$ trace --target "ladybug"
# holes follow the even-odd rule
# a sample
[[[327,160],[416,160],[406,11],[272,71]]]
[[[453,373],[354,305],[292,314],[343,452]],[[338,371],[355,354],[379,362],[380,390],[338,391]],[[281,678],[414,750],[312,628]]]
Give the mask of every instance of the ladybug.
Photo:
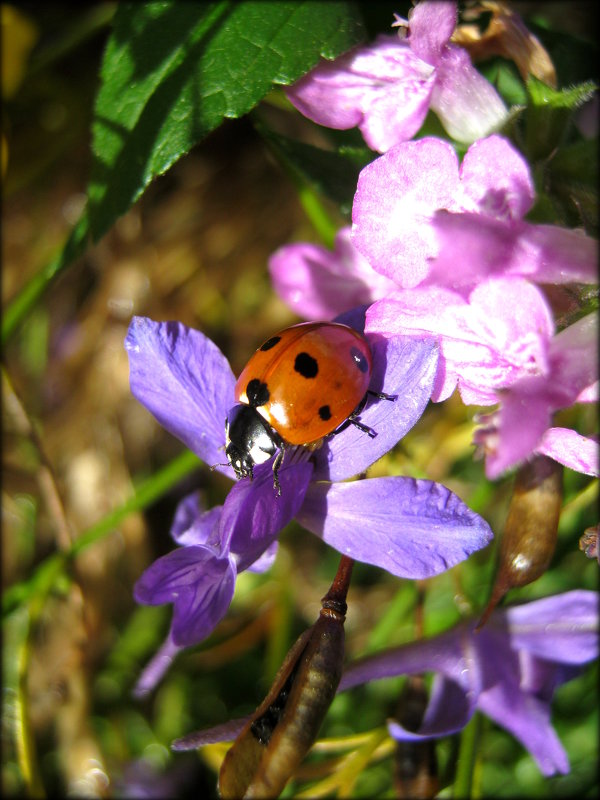
[[[275,490],[280,494],[278,471],[288,445],[300,445],[317,448],[324,437],[337,433],[352,423],[373,438],[377,433],[357,419],[370,394],[392,400],[396,397],[368,391],[372,369],[372,357],[368,343],[362,335],[347,325],[330,322],[310,322],[293,325],[272,336],[258,348],[241,373],[235,385],[235,404],[226,421],[226,456],[238,479],[253,476],[253,467],[275,457],[273,468]]]

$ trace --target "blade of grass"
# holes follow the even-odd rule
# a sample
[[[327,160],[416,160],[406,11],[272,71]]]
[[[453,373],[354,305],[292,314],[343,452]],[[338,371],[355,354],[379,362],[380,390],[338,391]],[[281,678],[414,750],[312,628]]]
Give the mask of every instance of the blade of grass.
[[[11,787],[20,791],[15,791],[15,796],[23,791],[31,798],[44,798],[46,794],[39,774],[37,757],[29,723],[27,707],[27,680],[28,646],[30,627],[30,615],[27,608],[19,608],[3,622],[3,679],[2,730],[4,765],[14,762],[16,773],[11,777],[22,785]],[[8,794],[13,793],[8,789]]]

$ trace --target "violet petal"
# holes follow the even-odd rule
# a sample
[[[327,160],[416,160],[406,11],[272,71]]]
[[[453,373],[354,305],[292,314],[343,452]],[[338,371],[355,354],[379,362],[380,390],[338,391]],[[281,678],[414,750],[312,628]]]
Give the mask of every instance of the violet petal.
[[[529,694],[520,692],[517,686],[505,681],[497,681],[492,687],[482,692],[479,698],[478,707],[484,713],[515,736],[531,754],[538,764],[543,774],[548,776],[559,772],[564,774],[569,771],[569,762],[563,747],[550,722],[550,708],[548,704]]]
[[[224,723],[188,734],[173,741],[170,748],[175,751],[184,751],[196,749],[205,745],[225,741],[230,741],[235,739],[249,720],[251,716],[229,720]]]
[[[174,540],[181,546],[196,545],[205,545],[216,551],[220,551],[218,524],[222,510],[222,506],[216,506],[206,511],[200,510],[199,503],[199,492],[194,492],[183,499],[177,507],[171,533]]]
[[[143,670],[134,688],[133,693],[136,698],[140,699],[146,696],[157,685],[169,668],[175,657],[183,648],[174,644],[170,631],[164,642]]]
[[[392,737],[401,741],[417,741],[450,735],[459,731],[467,724],[475,711],[478,694],[459,685],[453,680],[438,673],[435,678],[430,699],[422,725],[415,731],[408,730],[395,721],[388,721],[388,729]]]
[[[134,595],[137,602],[149,605],[174,604],[171,633],[174,644],[184,646],[195,644],[207,637],[228,610],[234,591],[236,575],[235,566],[231,559],[217,556],[212,549],[201,546],[189,546],[179,548],[155,561],[143,574],[134,587]]]
[[[365,408],[359,415],[360,421],[376,432],[377,436],[372,438],[351,424],[340,433],[332,435],[315,454],[315,471],[314,480],[342,480],[362,472],[392,448],[415,424],[421,416],[430,397],[436,373],[438,354],[436,342],[432,339],[420,339],[408,337],[393,337],[389,339],[367,335],[373,357],[373,372],[370,387],[371,391],[387,393],[398,398],[393,400],[370,397]]]
[[[510,644],[513,649],[524,649],[540,658],[567,664],[583,664],[599,657],[598,624],[598,595],[594,591],[579,589],[552,596],[546,597],[499,611],[490,620],[489,625],[493,625],[496,620],[504,616],[510,629]]]
[[[233,478],[232,468],[224,465],[225,416],[234,402],[233,390],[235,379],[227,360],[213,342],[201,333],[177,322],[157,322],[141,317],[133,317],[125,342],[130,362],[130,379],[132,393],[156,418],[163,427],[176,436],[209,466],[218,465],[219,470]]]
[[[299,522],[340,552],[362,562],[376,565],[399,577],[425,578],[447,570],[490,542],[493,534],[488,524],[445,487],[431,481],[397,477],[384,477],[346,483],[328,484],[314,483],[309,487],[304,504],[297,516]]]
[[[253,482],[246,478],[237,482],[230,491],[224,505],[220,525],[222,543],[237,560],[238,573],[249,567],[267,550],[282,529],[296,514],[302,502],[314,468],[309,462],[285,464],[285,460],[279,472],[281,495],[277,495],[273,485],[273,475],[270,461],[255,468]]]
[[[465,637],[464,626],[458,629],[451,630],[430,639],[416,641],[351,662],[344,671],[337,691],[341,692],[371,681],[406,674],[415,674],[435,670],[453,679],[466,690],[470,688],[471,676],[466,669],[465,654],[461,639]]]

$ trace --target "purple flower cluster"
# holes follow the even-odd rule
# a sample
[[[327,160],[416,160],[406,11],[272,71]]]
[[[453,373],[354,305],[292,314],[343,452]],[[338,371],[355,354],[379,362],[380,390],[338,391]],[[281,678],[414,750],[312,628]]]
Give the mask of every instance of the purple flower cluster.
[[[437,366],[437,346],[431,338],[369,336],[374,366],[371,389],[399,397],[395,402],[373,400],[361,414],[361,420],[379,434],[373,439],[352,426],[331,438],[310,456],[302,447],[285,459],[279,473],[281,497],[274,492],[270,462],[256,467],[253,482],[246,478],[235,483],[222,506],[203,511],[195,495],[184,499],[178,509],[171,533],[179,547],[150,566],[135,586],[135,598],[143,604],[174,604],[173,620],[168,640],[144,673],[137,690],[148,691],[162,675],[178,649],[198,643],[209,635],[225,614],[233,596],[237,575],[245,569],[266,570],[275,558],[277,535],[292,518],[343,554],[406,578],[425,578],[444,571],[491,541],[490,526],[446,488],[432,481],[398,477],[384,477],[346,483],[391,449],[419,419],[430,397]],[[207,463],[233,478],[233,469],[224,463],[225,420],[234,403],[234,376],[224,356],[206,336],[177,322],[158,323],[138,316],[132,320],[126,341],[132,392],[164,426]],[[343,321],[361,328],[362,311],[344,315]]]

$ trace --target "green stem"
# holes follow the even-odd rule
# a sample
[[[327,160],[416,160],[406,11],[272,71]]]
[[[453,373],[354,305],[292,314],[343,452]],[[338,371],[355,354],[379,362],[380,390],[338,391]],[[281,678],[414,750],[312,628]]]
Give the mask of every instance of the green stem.
[[[186,450],[158,472],[139,485],[132,497],[81,534],[67,551],[54,554],[42,562],[30,578],[9,588],[3,595],[3,615],[8,614],[23,602],[42,602],[47,593],[52,589],[71,560],[83,550],[112,533],[127,516],[146,507],[160,497],[174,485],[202,463],[192,452]]]
[[[338,227],[329,215],[324,205],[317,194],[309,185],[296,179],[296,183],[299,199],[304,211],[326,247],[333,248],[335,237]]]
[[[475,798],[480,795],[474,779],[476,771],[482,727],[482,718],[480,712],[476,712],[461,733],[460,744],[455,778],[453,787],[452,796],[456,800],[464,800],[468,798]]]

